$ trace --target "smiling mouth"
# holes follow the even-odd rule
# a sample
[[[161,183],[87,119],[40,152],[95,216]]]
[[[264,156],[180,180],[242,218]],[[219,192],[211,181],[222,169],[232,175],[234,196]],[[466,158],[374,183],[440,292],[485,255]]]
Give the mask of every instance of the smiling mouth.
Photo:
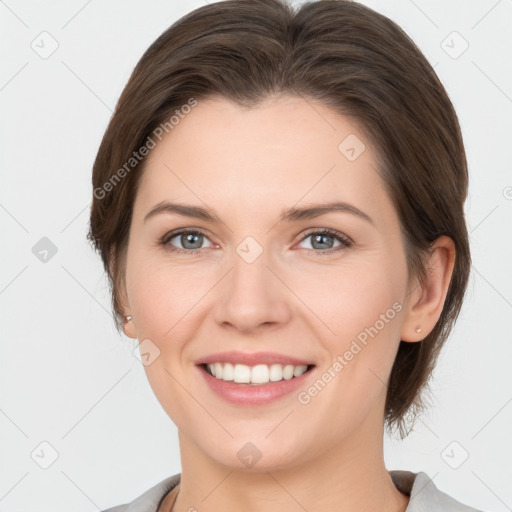
[[[204,364],[200,365],[206,373],[218,380],[255,386],[259,386],[292,379],[299,377],[312,369],[316,365],[305,365],[259,364],[252,366],[241,364],[235,364],[218,362],[213,364]]]

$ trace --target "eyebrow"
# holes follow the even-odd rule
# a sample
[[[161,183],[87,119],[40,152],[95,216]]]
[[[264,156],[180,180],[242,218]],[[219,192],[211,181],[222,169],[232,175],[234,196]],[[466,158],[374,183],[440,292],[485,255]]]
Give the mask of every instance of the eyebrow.
[[[313,204],[309,206],[300,208],[292,207],[282,212],[279,221],[291,222],[315,218],[333,212],[340,212],[352,214],[374,225],[374,222],[370,216],[355,206],[345,202],[337,202],[318,204]],[[162,201],[152,208],[144,217],[144,222],[157,215],[163,213],[170,213],[192,218],[198,219],[213,223],[220,223],[221,221],[217,215],[212,211],[202,207]]]

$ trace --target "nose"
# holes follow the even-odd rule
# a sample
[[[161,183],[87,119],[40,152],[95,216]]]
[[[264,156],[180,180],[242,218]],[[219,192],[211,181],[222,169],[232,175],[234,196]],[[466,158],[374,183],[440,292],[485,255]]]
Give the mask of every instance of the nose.
[[[268,256],[266,250],[255,261],[249,262],[235,252],[232,259],[233,263],[231,270],[223,280],[222,286],[218,287],[215,310],[215,317],[218,324],[224,327],[230,327],[239,331],[247,333],[260,329],[266,325],[265,329],[282,325],[290,321],[292,315],[290,299],[293,295],[279,275],[279,271]]]

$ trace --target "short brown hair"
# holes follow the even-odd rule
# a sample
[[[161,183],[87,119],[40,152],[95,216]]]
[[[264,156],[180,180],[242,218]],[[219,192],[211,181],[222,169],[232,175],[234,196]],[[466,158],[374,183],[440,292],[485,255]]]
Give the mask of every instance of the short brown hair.
[[[353,116],[378,152],[380,173],[398,212],[404,236],[410,275],[425,276],[424,256],[438,236],[447,235],[455,242],[456,261],[446,300],[439,320],[430,334],[420,343],[401,342],[389,380],[385,413],[388,426],[397,425],[402,433],[405,413],[422,409],[421,392],[428,382],[438,354],[460,311],[470,271],[470,252],[463,209],[468,187],[467,163],[458,120],[450,99],[433,69],[412,40],[390,19],[356,2],[345,0],[325,0],[307,3],[296,9],[281,0],[228,0],[201,7],[184,16],[163,33],[146,51],[136,66],[118,102],[95,158],[92,179],[94,195],[90,220],[89,238],[100,253],[109,279],[117,328],[121,326],[122,316],[118,290],[124,275],[124,259],[135,196],[144,167],[144,161],[127,169],[126,164],[137,150],[145,145],[156,128],[169,120],[170,115],[189,101],[219,95],[246,107],[254,107],[272,94],[285,93],[318,100],[343,115]]]

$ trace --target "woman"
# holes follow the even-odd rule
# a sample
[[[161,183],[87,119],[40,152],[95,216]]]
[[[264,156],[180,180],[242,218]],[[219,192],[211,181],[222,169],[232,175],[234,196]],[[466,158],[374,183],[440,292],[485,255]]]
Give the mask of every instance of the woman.
[[[362,511],[472,510],[438,490],[425,473],[387,471],[383,459],[383,428],[397,428],[405,435],[405,414],[421,410],[421,394],[462,304],[471,263],[463,207],[467,191],[467,165],[457,117],[446,92],[421,52],[395,23],[368,8],[350,1],[311,2],[296,10],[279,0],[235,1],[212,3],[185,16],[159,37],[141,58],[122,94],[99,149],[94,166],[90,238],[101,255],[111,283],[115,317],[127,336],[138,339],[148,380],[163,408],[178,427],[182,472],[164,480],[131,503],[109,511],[326,510]]]

